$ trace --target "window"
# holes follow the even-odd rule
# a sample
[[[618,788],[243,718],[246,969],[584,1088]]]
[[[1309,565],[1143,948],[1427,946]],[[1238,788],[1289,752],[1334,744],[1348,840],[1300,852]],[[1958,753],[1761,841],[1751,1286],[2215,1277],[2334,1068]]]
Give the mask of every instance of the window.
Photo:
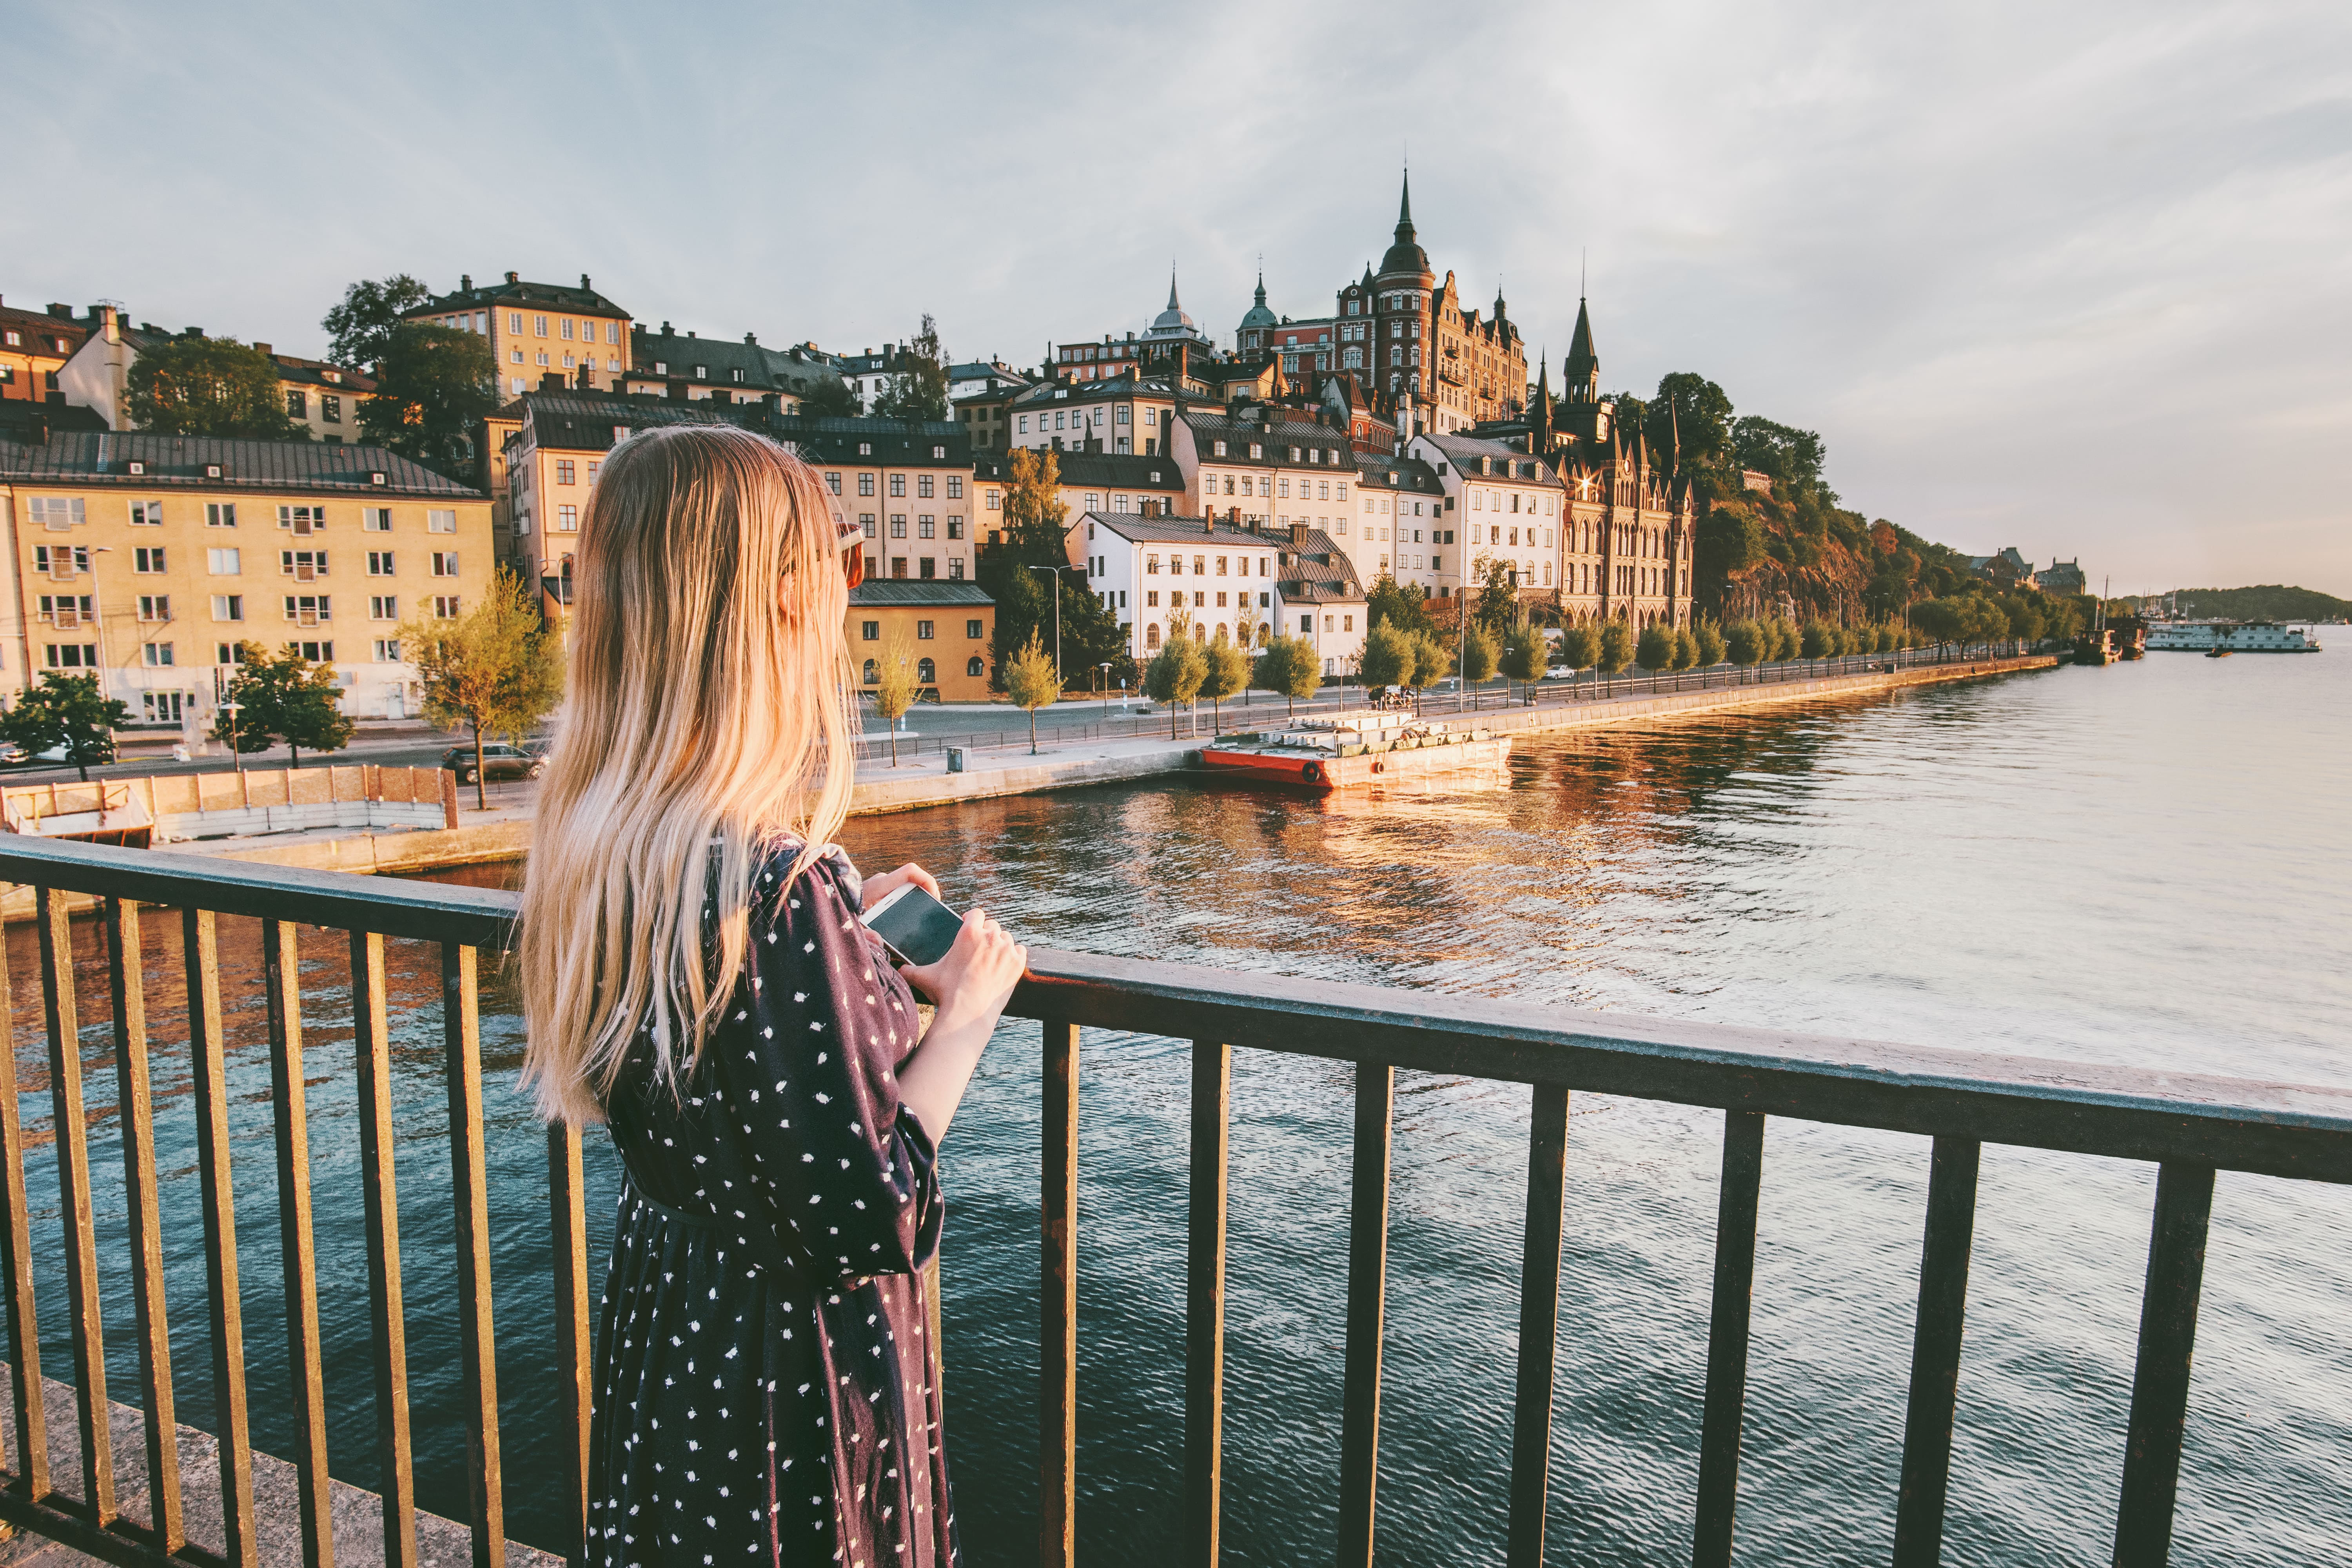
[[[548,325],[549,318],[543,315],[538,315],[533,318],[533,332],[535,336],[545,338],[548,334]]]
[[[935,621],[925,619],[917,621],[916,635],[918,640],[933,640],[935,636]]]
[[[963,499],[964,489],[964,479],[960,476],[950,476],[946,481],[946,499],[959,500]]]
[[[241,574],[241,552],[236,547],[207,549],[208,574],[217,575],[236,575]]]
[[[341,399],[339,395],[322,395],[320,398],[320,417],[325,423],[341,423]]]
[[[373,551],[366,553],[366,574],[373,576],[385,576],[394,574],[394,553],[390,551]]]
[[[400,619],[397,598],[394,595],[371,595],[369,599],[371,620],[396,620]]]
[[[436,617],[441,619],[457,619],[460,614],[460,597],[457,595],[437,595],[433,598],[433,612]]]
[[[578,507],[574,504],[558,504],[553,527],[556,531],[578,531]]]
[[[30,500],[30,518],[49,531],[59,531],[82,524],[86,520],[85,501],[79,498],[35,496]]]
[[[576,471],[574,460],[567,459],[557,459],[555,465],[557,484],[564,486],[573,485],[576,481]]]
[[[173,667],[175,663],[173,643],[167,642],[148,642],[142,645],[142,664],[149,668]]]
[[[99,662],[95,645],[46,645],[46,662],[48,668],[97,668]]]
[[[233,528],[236,526],[236,514],[235,503],[206,503],[206,523],[207,527]]]
[[[242,596],[237,595],[212,595],[212,617],[215,621],[226,622],[238,622],[245,619]]]
[[[311,662],[330,662],[334,658],[332,642],[289,642],[285,645],[287,649]]]
[[[331,599],[330,595],[289,595],[283,596],[284,619],[307,625],[331,619]]]
[[[306,581],[326,574],[328,555],[324,551],[281,551],[281,575],[291,575]]]
[[[951,581],[960,581],[963,579],[965,563],[961,558],[950,557],[948,563],[948,578]]]
[[[829,472],[824,478],[829,491],[833,496],[839,497],[842,493],[842,476],[837,472]]]
[[[934,497],[934,477],[928,473],[918,477],[917,491],[919,498],[929,499]]]
[[[457,527],[457,515],[454,510],[427,510],[427,531],[440,533],[455,533]]]
[[[133,501],[130,507],[130,525],[136,527],[140,526],[161,527],[163,521],[163,504],[160,500]]]
[[[289,390],[284,394],[287,415],[291,418],[305,421],[308,417],[308,398],[304,392],[298,390]]]
[[[152,723],[178,723],[182,721],[184,708],[184,694],[177,691],[150,691],[142,693],[142,706],[145,721]],[[161,662],[167,665],[173,662],[170,657],[171,646],[162,645],[164,656]]]
[[[278,508],[279,527],[289,531],[299,536],[310,535],[324,524],[323,508],[317,506],[297,506],[282,505]]]
[[[933,514],[920,514],[918,519],[918,538],[931,539],[936,537],[936,521]]]
[[[169,595],[142,595],[138,597],[138,618],[142,621],[168,621],[172,619]]]
[[[862,497],[870,497],[876,495],[875,476],[871,473],[861,473],[858,477],[857,493]]]
[[[985,674],[985,662],[980,656],[973,656],[967,661],[966,671],[968,677],[975,679],[982,678]]]
[[[877,620],[866,620],[861,623],[861,638],[865,641],[877,641],[880,639],[880,623]]]
[[[873,685],[878,683],[878,662],[875,659],[869,658],[863,661],[862,682],[866,685]]]
[[[457,552],[436,552],[431,553],[431,574],[437,577],[453,577],[459,574]]]
[[[1158,607],[1160,600],[1159,591],[1146,591],[1147,607]]]
[[[140,574],[161,574],[166,570],[165,563],[166,551],[164,547],[139,547],[133,550],[134,572]]]
[[[907,520],[905,514],[891,514],[889,521],[889,536],[894,539],[903,539],[907,537]]]
[[[378,638],[372,641],[372,658],[379,662],[399,662],[402,657],[401,645],[397,639]]]
[[[864,536],[870,539],[877,537],[877,516],[872,513],[860,513],[860,523]]]
[[[919,684],[925,685],[936,684],[938,679],[935,660],[929,658],[925,658],[919,660],[917,666],[917,676]]]
[[[984,503],[986,510],[999,510],[1001,503],[1001,492],[993,489],[986,492]]]
[[[961,540],[965,538],[964,519],[960,515],[950,515],[947,521],[947,537],[950,540]]]
[[[388,532],[392,531],[392,509],[382,507],[362,508],[362,521],[363,531]]]
[[[904,498],[906,494],[906,475],[893,472],[888,478],[888,494],[894,498]]]
[[[968,638],[978,639],[984,636],[983,622],[976,617],[966,621],[966,635]]]

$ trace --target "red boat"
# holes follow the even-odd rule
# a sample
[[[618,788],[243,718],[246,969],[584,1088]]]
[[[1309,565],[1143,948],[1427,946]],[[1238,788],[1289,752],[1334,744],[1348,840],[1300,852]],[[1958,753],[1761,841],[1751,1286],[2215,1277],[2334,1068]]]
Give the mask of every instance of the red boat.
[[[1418,779],[1437,773],[1478,769],[1498,770],[1509,754],[1511,739],[1475,728],[1453,729],[1442,723],[1414,720],[1408,714],[1367,711],[1292,725],[1284,730],[1222,735],[1202,749],[1202,761],[1208,768],[1246,780],[1316,791]]]

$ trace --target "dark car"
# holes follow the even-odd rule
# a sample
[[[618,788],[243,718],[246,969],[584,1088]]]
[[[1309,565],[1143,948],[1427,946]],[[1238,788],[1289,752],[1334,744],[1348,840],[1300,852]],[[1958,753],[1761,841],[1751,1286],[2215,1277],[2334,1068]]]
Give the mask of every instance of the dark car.
[[[481,760],[484,775],[488,781],[539,777],[545,769],[545,758],[527,749],[505,743],[488,743],[481,747]],[[442,765],[455,773],[460,784],[475,783],[476,752],[471,745],[463,745],[448,748],[442,755]]]

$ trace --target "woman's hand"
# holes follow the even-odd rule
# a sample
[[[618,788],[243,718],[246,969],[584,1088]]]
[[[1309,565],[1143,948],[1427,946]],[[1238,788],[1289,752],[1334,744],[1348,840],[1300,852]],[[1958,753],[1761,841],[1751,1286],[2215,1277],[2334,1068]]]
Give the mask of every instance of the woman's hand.
[[[933,965],[905,965],[898,971],[913,987],[937,1005],[939,1020],[960,1025],[986,1019],[992,1027],[1025,970],[1026,951],[981,910],[975,909],[965,915],[962,927],[948,953]]]
[[[923,889],[935,899],[940,896],[940,886],[930,872],[917,865],[910,862],[894,870],[866,879],[861,885],[860,911],[871,910],[879,899],[899,887],[910,883]]]

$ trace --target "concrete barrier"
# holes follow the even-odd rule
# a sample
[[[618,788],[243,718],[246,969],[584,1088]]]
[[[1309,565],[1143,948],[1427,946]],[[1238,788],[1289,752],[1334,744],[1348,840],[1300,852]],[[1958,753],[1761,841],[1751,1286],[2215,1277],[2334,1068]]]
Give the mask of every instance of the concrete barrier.
[[[446,770],[358,764],[149,776],[13,786],[0,792],[0,810],[10,817],[37,819],[98,811],[102,790],[115,809],[125,794],[146,811],[156,844],[211,837],[241,837],[320,828],[457,827],[456,776]]]

